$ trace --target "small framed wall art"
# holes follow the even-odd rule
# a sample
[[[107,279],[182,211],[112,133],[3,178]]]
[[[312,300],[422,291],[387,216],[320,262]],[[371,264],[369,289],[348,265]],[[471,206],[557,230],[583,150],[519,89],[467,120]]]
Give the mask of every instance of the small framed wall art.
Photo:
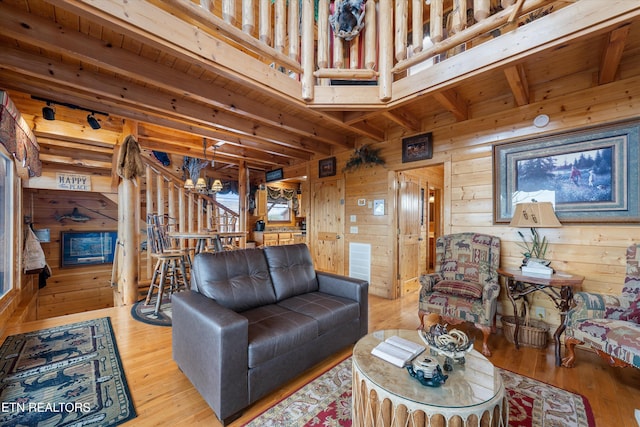
[[[329,157],[331,158],[323,159],[319,160],[319,176],[320,178],[332,176],[336,175],[336,157]]]
[[[431,159],[433,155],[433,149],[432,132],[412,136],[411,137],[403,138],[402,143],[402,161],[403,163],[427,159]]]

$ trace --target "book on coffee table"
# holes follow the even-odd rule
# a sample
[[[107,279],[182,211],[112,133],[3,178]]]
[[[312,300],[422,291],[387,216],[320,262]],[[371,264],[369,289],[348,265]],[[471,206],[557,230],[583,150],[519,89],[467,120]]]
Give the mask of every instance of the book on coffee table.
[[[403,367],[425,350],[425,347],[412,341],[396,336],[388,337],[385,341],[379,343],[371,352],[375,356],[389,362],[398,367]]]

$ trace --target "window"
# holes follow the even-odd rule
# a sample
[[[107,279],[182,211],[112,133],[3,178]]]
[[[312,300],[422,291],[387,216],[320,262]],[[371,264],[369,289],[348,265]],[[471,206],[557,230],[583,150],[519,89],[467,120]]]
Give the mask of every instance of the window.
[[[267,218],[269,222],[291,222],[291,215],[290,202],[285,199],[276,199],[268,198],[267,203]]]
[[[13,251],[13,230],[12,223],[13,219],[12,215],[14,202],[13,201],[13,167],[11,159],[2,151],[0,151],[0,297],[4,296],[12,289],[13,277],[13,263],[15,259]]]

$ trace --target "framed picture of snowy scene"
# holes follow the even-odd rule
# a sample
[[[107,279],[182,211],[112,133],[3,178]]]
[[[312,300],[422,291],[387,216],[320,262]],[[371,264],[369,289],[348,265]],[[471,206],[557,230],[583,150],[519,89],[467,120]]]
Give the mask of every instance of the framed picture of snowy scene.
[[[553,203],[558,219],[564,223],[587,223],[640,222],[639,164],[640,160],[640,121],[613,124],[497,145],[493,146],[494,212],[494,223],[510,223],[516,202],[549,201]]]

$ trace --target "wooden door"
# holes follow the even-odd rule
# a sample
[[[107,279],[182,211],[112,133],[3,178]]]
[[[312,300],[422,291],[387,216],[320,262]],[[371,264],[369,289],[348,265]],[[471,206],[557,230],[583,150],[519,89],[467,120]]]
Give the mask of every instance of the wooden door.
[[[313,224],[311,246],[316,269],[337,274],[344,274],[344,200],[344,180],[325,180],[314,183],[312,214],[311,216]]]
[[[399,180],[398,191],[398,251],[398,275],[400,296],[419,288],[420,259],[420,238],[421,234],[420,219],[421,208],[420,191],[420,184],[419,180],[404,173],[400,172],[398,175]]]

